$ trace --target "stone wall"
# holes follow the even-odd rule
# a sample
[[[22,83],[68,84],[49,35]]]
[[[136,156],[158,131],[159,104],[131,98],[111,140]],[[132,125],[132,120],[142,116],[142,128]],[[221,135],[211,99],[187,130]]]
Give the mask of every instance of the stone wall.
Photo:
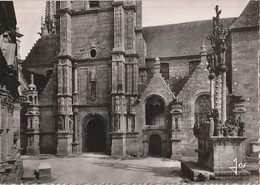
[[[72,17],[72,56],[76,56],[80,59],[90,59],[89,53],[91,46],[95,48],[97,52],[96,58],[100,58],[107,57],[111,56],[110,52],[112,51],[113,45],[113,13],[112,9],[103,12],[82,14],[76,15]]]
[[[245,150],[247,155],[251,154],[250,153],[250,141],[257,141],[259,137],[259,112],[258,107],[259,81],[259,74],[258,53],[259,35],[258,29],[253,30],[235,31],[231,33],[232,43],[231,45],[232,49],[232,88],[232,93],[236,95],[242,95],[245,100],[245,104],[246,112],[244,116],[244,120],[246,124],[245,133],[245,137],[247,137]]]
[[[55,96],[55,88],[56,84],[55,79],[55,73],[54,73],[39,97],[40,113],[40,152],[43,153],[48,153],[55,154],[56,152],[57,141],[56,134],[56,116],[55,107],[54,107],[56,99]]]
[[[194,135],[193,132],[193,127],[195,122],[194,113],[194,104],[197,97],[202,94],[209,94],[209,87],[210,89],[209,81],[208,77],[209,73],[207,69],[207,65],[206,61],[201,61],[193,73],[189,78],[189,79],[182,89],[177,97],[178,101],[183,103],[182,125],[181,126],[180,125],[182,134],[181,135],[181,140],[182,138],[181,145],[182,149],[181,150],[182,156],[187,157],[194,157],[198,155],[194,151],[197,147],[197,140]]]
[[[107,104],[109,100],[108,96],[109,86],[109,78],[111,78],[109,71],[108,61],[97,61],[94,63],[89,64],[87,63],[81,63],[79,66],[79,74],[78,78],[79,90],[79,105],[98,104]],[[96,93],[95,92],[96,96],[94,100],[91,97],[91,74],[94,70],[95,74],[95,82],[96,88],[94,89]]]

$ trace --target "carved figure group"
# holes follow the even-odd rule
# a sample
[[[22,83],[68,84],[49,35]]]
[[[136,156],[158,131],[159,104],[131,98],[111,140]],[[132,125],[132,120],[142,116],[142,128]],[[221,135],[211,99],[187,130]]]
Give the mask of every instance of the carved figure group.
[[[207,116],[207,120],[202,119],[200,122],[196,121],[196,123],[194,125],[193,131],[195,136],[198,137],[201,135],[203,136],[207,135],[207,136],[211,135],[210,133],[212,128],[211,127],[210,120],[213,119],[214,125],[214,131],[213,136],[243,136],[243,135],[245,131],[245,124],[240,115],[236,120],[233,116],[229,116],[229,117],[223,125],[221,121],[219,118],[219,114],[218,109],[210,109]]]

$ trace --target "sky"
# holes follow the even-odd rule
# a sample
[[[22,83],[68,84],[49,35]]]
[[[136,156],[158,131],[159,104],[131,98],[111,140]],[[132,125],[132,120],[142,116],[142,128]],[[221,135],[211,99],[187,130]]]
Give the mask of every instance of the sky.
[[[233,17],[238,17],[246,6],[249,0],[198,0],[194,1],[190,0],[143,0],[143,4],[142,8],[143,14],[143,26],[153,26],[158,25],[173,24],[177,23],[211,19],[215,14],[214,6],[218,5],[222,11],[220,18]],[[19,28],[20,33],[24,35],[21,39],[21,58],[24,59],[27,55],[33,46],[40,37],[39,32],[40,32],[41,16],[44,16],[45,8],[45,1],[14,1],[14,5],[16,14],[17,21],[17,25]]]

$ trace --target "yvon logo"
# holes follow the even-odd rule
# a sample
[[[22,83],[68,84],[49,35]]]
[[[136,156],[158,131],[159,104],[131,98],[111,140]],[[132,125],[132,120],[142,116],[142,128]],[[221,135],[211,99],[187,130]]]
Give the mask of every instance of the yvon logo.
[[[239,163],[238,165],[237,158],[236,158],[232,161],[234,161],[235,165],[234,167],[230,167],[228,168],[232,169],[232,171],[236,174],[234,175],[238,175],[238,169],[244,169],[246,165],[246,163],[242,164],[244,163]]]

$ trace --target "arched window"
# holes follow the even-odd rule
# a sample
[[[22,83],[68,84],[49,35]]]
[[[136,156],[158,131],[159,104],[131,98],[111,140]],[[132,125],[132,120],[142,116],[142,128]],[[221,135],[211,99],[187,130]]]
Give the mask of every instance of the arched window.
[[[29,101],[32,102],[32,96],[29,96]]]
[[[156,96],[153,96],[149,98],[146,103],[146,125],[165,125],[164,107],[164,103],[160,97]]]
[[[195,120],[198,124],[201,120],[206,120],[207,118],[207,113],[210,109],[210,95],[206,94],[202,94],[204,95],[201,95],[196,98],[195,104],[194,108],[195,106],[194,114],[195,112],[194,118],[195,116]]]

